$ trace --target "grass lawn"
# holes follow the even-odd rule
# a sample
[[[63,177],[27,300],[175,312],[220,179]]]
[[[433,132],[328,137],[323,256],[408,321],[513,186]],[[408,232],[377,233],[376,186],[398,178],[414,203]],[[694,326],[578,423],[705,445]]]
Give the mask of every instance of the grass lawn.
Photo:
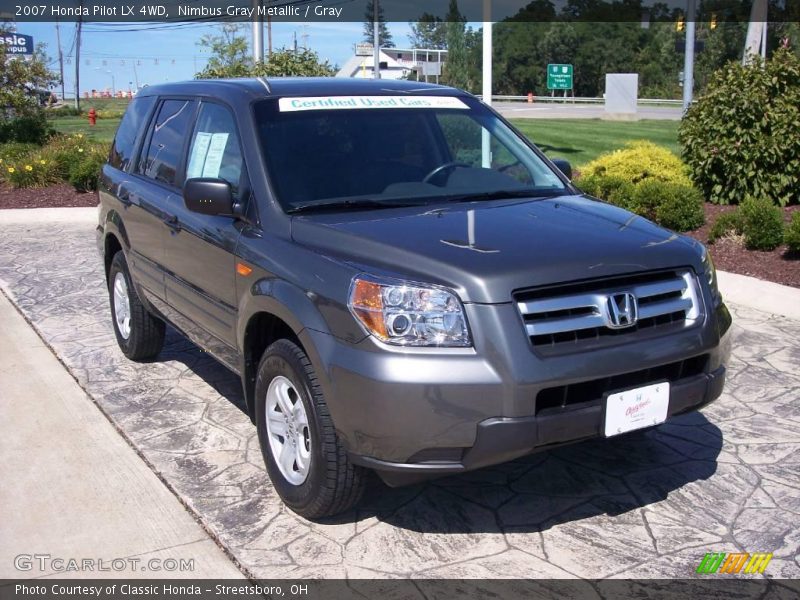
[[[629,140],[645,139],[666,147],[679,155],[680,149],[677,139],[679,122],[662,120],[622,121],[608,121],[596,119],[514,119],[513,123],[542,150],[550,157],[557,157],[566,159],[574,166],[580,167],[603,153],[622,147]]]
[[[118,119],[98,119],[97,124],[93,127],[89,125],[86,115],[78,117],[61,117],[50,120],[50,124],[59,132],[70,134],[82,133],[87,136],[98,141],[111,142],[113,138],[120,120]]]
[[[517,119],[513,123],[549,156],[565,158],[577,167],[592,160],[601,154],[623,146],[625,142],[630,140],[645,139],[667,147],[678,155],[680,151],[677,138],[678,121],[647,120],[630,122],[622,121],[607,121],[595,119]],[[51,120],[51,124],[59,131],[66,133],[82,133],[100,141],[111,142],[119,122],[119,119],[99,119],[95,127],[89,127],[88,118],[84,117],[63,117]]]

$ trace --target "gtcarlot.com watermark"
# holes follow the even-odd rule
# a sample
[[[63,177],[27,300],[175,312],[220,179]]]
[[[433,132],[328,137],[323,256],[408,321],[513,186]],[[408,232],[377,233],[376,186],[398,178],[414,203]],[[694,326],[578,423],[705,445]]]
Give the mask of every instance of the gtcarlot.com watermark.
[[[128,572],[132,571],[143,572],[192,572],[196,569],[194,559],[156,558],[142,559],[134,557],[105,559],[101,558],[82,558],[53,556],[49,554],[19,554],[14,559],[14,565],[17,570],[26,572],[33,571],[64,573],[69,572]]]

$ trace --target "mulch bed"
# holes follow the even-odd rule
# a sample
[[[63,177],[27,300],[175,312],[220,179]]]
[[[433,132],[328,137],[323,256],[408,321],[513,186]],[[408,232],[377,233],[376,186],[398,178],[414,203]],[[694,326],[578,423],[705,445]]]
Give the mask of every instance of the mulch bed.
[[[800,255],[792,255],[784,245],[771,252],[753,251],[747,250],[734,238],[725,238],[709,246],[715,264],[718,269],[800,288]],[[42,189],[14,189],[4,184],[0,184],[0,209],[14,208],[61,207],[92,207],[98,204],[98,193],[86,193],[76,192],[69,184],[62,184]],[[720,214],[734,210],[736,207],[705,204],[706,224],[701,228],[688,234],[704,243],[708,242],[708,233],[713,223]],[[800,210],[800,206],[784,208],[785,219],[789,222],[792,212]]]
[[[724,238],[708,246],[716,268],[721,270],[749,276],[789,286],[800,287],[800,255],[790,253],[787,247],[783,245],[772,251],[753,251],[745,249],[739,240],[732,238]],[[687,234],[707,244],[709,230],[720,214],[734,210],[734,206],[721,206],[705,203],[706,223],[703,227]],[[792,212],[800,210],[800,206],[783,208],[785,220],[790,221]]]
[[[89,193],[77,192],[70,184],[61,184],[44,188],[35,188],[15,189],[5,184],[0,184],[0,209],[23,208],[64,207],[93,207],[98,205],[98,196],[96,192]]]

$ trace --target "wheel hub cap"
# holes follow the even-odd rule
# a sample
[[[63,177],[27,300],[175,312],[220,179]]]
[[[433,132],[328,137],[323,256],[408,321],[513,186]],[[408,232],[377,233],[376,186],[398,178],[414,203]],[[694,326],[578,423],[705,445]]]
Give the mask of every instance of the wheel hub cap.
[[[273,379],[268,388],[265,401],[265,412],[270,451],[281,473],[287,481],[294,485],[301,485],[307,478],[311,460],[310,436],[308,419],[304,405],[293,383],[287,377],[279,376]]]
[[[113,285],[113,296],[115,319],[118,330],[123,339],[127,340],[130,336],[131,331],[130,310],[130,305],[127,282],[123,273],[118,272],[115,277]]]

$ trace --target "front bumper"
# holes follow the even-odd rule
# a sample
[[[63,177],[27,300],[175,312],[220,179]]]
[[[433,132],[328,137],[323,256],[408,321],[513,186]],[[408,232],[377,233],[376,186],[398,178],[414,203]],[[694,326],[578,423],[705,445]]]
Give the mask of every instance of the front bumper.
[[[602,403],[561,413],[531,417],[509,418],[496,417],[487,419],[477,424],[477,431],[474,445],[465,451],[462,460],[453,462],[397,463],[361,456],[350,456],[354,463],[376,470],[387,484],[393,487],[412,484],[433,477],[463,472],[512,460],[542,450],[568,443],[602,436],[603,422],[603,408]],[[721,366],[714,372],[697,376],[671,384],[668,416],[672,417],[705,406],[718,398],[722,393],[726,372],[725,367]]]
[[[521,329],[518,317],[509,305],[472,305],[467,308],[476,348],[453,351],[407,351],[383,347],[370,338],[352,345],[329,335],[306,329],[300,336],[314,364],[338,434],[354,463],[375,469],[389,485],[403,485],[431,477],[470,470],[511,460],[540,449],[602,435],[603,421],[602,395],[560,410],[543,410],[540,393],[554,387],[567,386],[644,371],[657,372],[663,365],[703,358],[703,368],[671,379],[669,417],[701,407],[721,395],[730,348],[730,314],[722,303],[697,326],[653,340],[626,343],[607,349],[547,358],[536,357],[524,335],[513,335]],[[646,385],[639,381],[606,392]]]

